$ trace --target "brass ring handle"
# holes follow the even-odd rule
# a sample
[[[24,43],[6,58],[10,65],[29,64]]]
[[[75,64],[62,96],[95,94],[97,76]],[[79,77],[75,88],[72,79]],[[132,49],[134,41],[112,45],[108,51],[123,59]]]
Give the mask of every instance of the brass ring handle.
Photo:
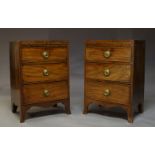
[[[46,76],[50,75],[49,74],[47,69],[44,69],[43,71],[43,75]]]
[[[43,92],[43,94],[46,98],[47,97],[49,96],[49,92],[46,88]]]
[[[109,58],[111,56],[111,52],[109,50],[104,52],[104,56],[105,58]]]
[[[108,89],[107,88],[104,92],[104,96],[109,96],[110,94],[110,90]]]
[[[46,59],[50,56],[49,55],[47,51],[44,51],[42,54],[43,58]]]
[[[104,74],[107,78],[110,74],[110,70],[109,69],[105,69],[104,72]]]

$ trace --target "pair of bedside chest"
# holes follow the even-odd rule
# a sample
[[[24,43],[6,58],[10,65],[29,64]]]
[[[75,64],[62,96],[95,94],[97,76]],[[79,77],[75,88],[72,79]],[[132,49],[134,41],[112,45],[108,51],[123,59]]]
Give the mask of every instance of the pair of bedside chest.
[[[128,120],[129,122],[133,122],[133,118],[135,111],[143,112],[144,92],[144,65],[145,43],[144,41],[130,40],[92,40],[86,41],[85,54],[84,60],[85,60],[84,92],[84,113],[88,113],[88,108],[90,104],[95,103],[101,106],[108,107],[121,107],[127,112]],[[70,114],[70,102],[69,79],[69,49],[67,41],[19,41],[10,43],[10,57],[11,79],[11,96],[12,110],[15,114],[19,105],[20,110],[20,121],[24,122],[27,110],[33,106],[56,106],[60,102],[64,104],[66,113]]]

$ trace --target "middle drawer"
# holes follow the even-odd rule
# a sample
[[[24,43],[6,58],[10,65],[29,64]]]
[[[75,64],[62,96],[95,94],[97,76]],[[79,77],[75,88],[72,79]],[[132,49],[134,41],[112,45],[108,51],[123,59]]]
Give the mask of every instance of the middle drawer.
[[[62,63],[58,64],[51,64],[35,65],[23,65],[22,70],[22,78],[24,83],[42,82],[52,81],[56,81],[67,80],[68,74],[67,64],[65,63]]]
[[[100,81],[104,80],[115,81],[126,82],[130,82],[131,78],[131,65],[125,64],[108,64],[110,63],[106,64],[107,63],[103,64],[91,63],[86,63],[86,78],[96,80],[102,80]]]

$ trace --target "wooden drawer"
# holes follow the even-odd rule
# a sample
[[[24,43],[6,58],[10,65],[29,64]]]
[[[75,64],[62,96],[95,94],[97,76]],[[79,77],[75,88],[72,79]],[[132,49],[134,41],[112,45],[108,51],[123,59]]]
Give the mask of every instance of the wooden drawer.
[[[94,47],[88,48],[87,46],[86,51],[86,61],[95,62],[113,61],[116,62],[130,62],[131,60],[131,47],[121,47],[123,48],[116,47],[118,48],[114,47],[112,48],[108,47],[110,48],[102,47]]]
[[[53,83],[37,84],[25,85],[23,89],[24,96],[24,100],[25,104],[30,104],[44,102],[49,102],[51,101],[64,99],[68,98],[68,86],[67,82],[55,82]]]
[[[50,47],[46,48],[40,47],[24,47],[22,48],[21,49],[21,58],[23,62],[51,62],[51,63],[58,62],[63,62],[67,60],[67,47]]]
[[[24,83],[39,82],[56,81],[67,80],[68,76],[68,68],[66,63],[61,63],[57,64],[52,64],[36,65],[23,65],[22,70],[22,75],[23,81]]]
[[[92,79],[95,80],[104,80],[115,81],[126,82],[130,82],[131,80],[131,67],[132,67],[131,65],[119,64],[103,64],[91,63],[87,63],[86,66],[86,78]]]
[[[97,82],[87,81],[86,84],[86,96],[95,100],[111,103],[117,103],[125,105],[127,105],[129,104],[130,92],[130,86],[128,85],[118,84],[114,84],[106,82]]]

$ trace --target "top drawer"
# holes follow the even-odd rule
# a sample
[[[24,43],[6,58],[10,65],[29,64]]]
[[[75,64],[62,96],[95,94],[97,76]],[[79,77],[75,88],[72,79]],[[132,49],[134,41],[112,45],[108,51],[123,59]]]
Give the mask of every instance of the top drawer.
[[[65,62],[67,59],[67,47],[51,47],[47,48],[37,47],[24,47],[22,48],[21,49],[21,58],[23,62],[39,62],[37,61],[42,62]]]
[[[101,62],[108,61],[129,62],[131,61],[131,55],[132,51],[131,47],[114,47],[110,48],[106,47],[88,47],[90,48],[86,48],[86,60],[90,62]]]

